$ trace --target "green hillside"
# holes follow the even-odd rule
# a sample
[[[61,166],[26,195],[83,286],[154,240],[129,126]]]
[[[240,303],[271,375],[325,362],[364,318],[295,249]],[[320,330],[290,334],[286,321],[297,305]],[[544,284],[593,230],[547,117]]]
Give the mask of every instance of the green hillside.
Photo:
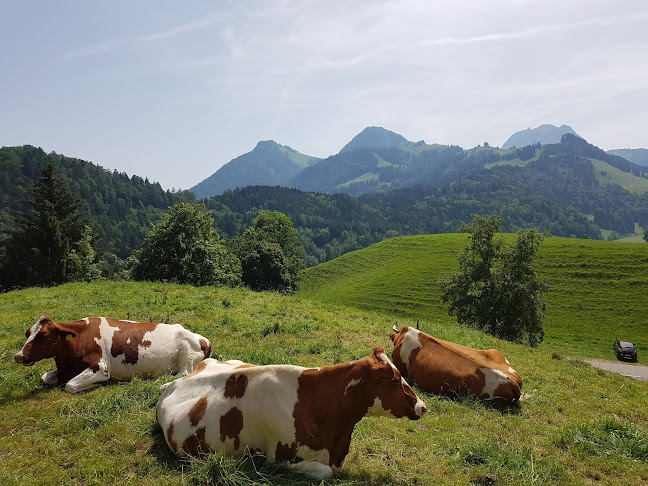
[[[595,159],[589,159],[593,163],[595,170],[597,180],[603,184],[618,184],[626,190],[640,194],[646,194],[648,191],[648,179],[643,177],[636,176],[631,173],[623,171],[603,161]]]
[[[42,360],[31,367],[18,366],[12,359],[25,340],[25,330],[43,313],[61,321],[95,315],[179,323],[210,338],[215,358],[236,358],[260,364],[275,363],[321,366],[361,358],[380,345],[392,352],[388,333],[395,319],[392,313],[369,311],[306,299],[235,289],[105,281],[17,291],[0,294],[0,484],[7,485],[236,485],[306,486],[310,484],[335,485],[451,485],[464,484],[529,485],[644,484],[648,479],[648,384],[596,369],[580,361],[563,359],[558,355],[504,342],[444,320],[420,320],[421,329],[434,335],[474,347],[501,349],[523,378],[523,401],[509,409],[489,406],[470,397],[442,398],[417,391],[428,407],[428,414],[418,421],[365,418],[356,426],[348,456],[341,471],[324,483],[313,483],[285,470],[263,466],[262,462],[239,464],[216,457],[206,462],[179,461],[170,453],[154,414],[160,385],[175,378],[168,376],[105,386],[75,395],[39,384],[41,374],[53,368],[53,359]],[[453,236],[399,239],[386,242],[405,250],[408,245],[433,260],[451,261],[452,247],[458,248],[462,238]],[[345,259],[349,273],[371,265],[370,250],[355,254],[355,262]],[[556,246],[557,256],[564,252],[568,258],[595,247],[568,244]],[[382,273],[381,292],[388,296],[390,279]],[[410,288],[415,280],[403,272],[401,280]],[[413,324],[412,318],[399,317],[399,324]],[[411,300],[423,293],[422,288],[409,293]],[[621,325],[621,320],[612,321],[610,333]],[[377,247],[387,257],[386,244]],[[408,293],[394,288],[391,294]],[[368,274],[359,272],[358,282]]]
[[[648,293],[648,245],[640,243],[622,243],[551,237],[541,245],[535,264],[539,278],[549,283],[550,290],[546,295],[547,317],[545,324],[545,339],[539,348],[567,355],[612,359],[611,346],[614,339],[628,340],[637,344],[641,361],[648,358],[648,319],[645,312],[645,297]],[[449,324],[455,321],[447,315],[447,308],[440,300],[439,278],[457,268],[456,254],[465,243],[466,235],[446,234],[396,238],[388,240],[307,270],[299,294],[301,298],[377,310],[394,315],[394,319],[401,318],[435,320]]]

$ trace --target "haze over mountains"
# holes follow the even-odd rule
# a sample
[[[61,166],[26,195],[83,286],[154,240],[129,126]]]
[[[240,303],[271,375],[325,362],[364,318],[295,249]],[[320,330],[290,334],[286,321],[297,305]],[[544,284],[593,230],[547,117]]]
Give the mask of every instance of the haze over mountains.
[[[486,163],[499,163],[500,159],[515,160],[514,150],[539,144],[543,145],[559,143],[566,133],[581,137],[570,127],[545,124],[533,129],[522,130],[512,135],[501,148],[484,146],[466,150],[458,146],[434,144],[410,141],[401,135],[381,127],[368,127],[350,140],[338,153],[322,159],[300,153],[293,149],[270,140],[261,142],[250,152],[236,158],[224,165],[213,174],[190,189],[198,199],[219,195],[228,190],[248,186],[260,185],[289,187],[312,192],[358,194],[381,192],[423,184],[439,185],[451,182],[473,170],[465,159],[472,159],[475,152],[483,151],[480,157],[481,167]],[[610,152],[636,164],[648,166],[648,150],[640,149],[633,150],[625,149]]]
[[[619,149],[609,150],[608,153],[614,155],[622,157],[629,161],[642,166],[648,166],[648,149],[641,148],[637,149]]]

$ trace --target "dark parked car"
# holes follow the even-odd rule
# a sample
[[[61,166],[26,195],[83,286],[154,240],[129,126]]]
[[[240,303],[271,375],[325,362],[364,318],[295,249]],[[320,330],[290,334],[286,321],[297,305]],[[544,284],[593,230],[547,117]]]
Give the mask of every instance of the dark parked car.
[[[618,360],[627,359],[633,361],[637,361],[637,352],[633,343],[624,341],[615,341],[613,347]]]

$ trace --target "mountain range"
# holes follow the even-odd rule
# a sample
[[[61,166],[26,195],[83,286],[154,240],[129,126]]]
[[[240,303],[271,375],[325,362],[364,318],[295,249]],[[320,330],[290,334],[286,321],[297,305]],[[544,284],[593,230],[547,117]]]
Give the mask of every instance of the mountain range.
[[[322,159],[304,154],[270,140],[259,142],[253,150],[230,161],[200,183],[189,189],[199,199],[219,195],[230,189],[257,185],[280,186],[315,192],[332,193],[344,193],[352,195],[388,191],[420,184],[439,186],[452,182],[489,164],[521,164],[535,157],[536,153],[533,147],[559,143],[564,135],[569,134],[581,138],[570,126],[542,125],[536,128],[523,130],[512,135],[501,148],[485,146],[466,150],[454,145],[428,144],[423,141],[411,142],[401,135],[381,127],[367,127],[342,148],[338,153]],[[609,151],[639,166],[648,166],[648,151],[642,149],[632,150]]]

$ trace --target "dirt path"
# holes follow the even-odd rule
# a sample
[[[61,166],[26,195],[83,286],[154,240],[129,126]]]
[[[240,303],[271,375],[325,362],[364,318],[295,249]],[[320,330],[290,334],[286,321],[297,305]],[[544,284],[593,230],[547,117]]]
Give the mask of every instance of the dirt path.
[[[648,381],[648,366],[642,365],[602,360],[588,359],[584,359],[582,360],[598,368],[634,378],[635,379],[643,381]]]

